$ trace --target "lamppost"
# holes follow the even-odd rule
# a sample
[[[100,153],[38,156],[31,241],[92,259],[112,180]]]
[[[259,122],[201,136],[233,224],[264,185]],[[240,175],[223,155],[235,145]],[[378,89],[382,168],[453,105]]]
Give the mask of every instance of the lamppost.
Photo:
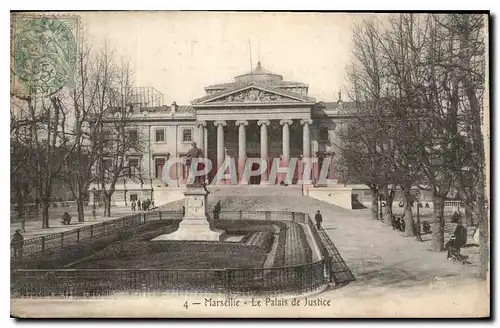
[[[96,189],[94,186],[92,190],[93,194],[93,209],[92,211],[93,217],[95,220],[96,208]]]
[[[126,179],[124,179],[124,199],[125,207],[129,206],[127,204],[127,190],[128,192],[126,185]]]

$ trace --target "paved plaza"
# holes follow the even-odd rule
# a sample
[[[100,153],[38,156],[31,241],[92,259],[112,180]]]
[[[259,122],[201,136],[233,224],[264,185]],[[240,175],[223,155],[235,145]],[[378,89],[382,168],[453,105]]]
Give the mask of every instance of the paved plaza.
[[[98,208],[96,210],[96,217],[94,218],[92,214],[92,207],[86,207],[84,211],[85,215],[85,222],[78,222],[78,216],[76,207],[58,208],[49,208],[49,228],[43,229],[42,226],[42,218],[40,213],[37,218],[34,218],[25,222],[25,228],[26,232],[22,233],[25,239],[35,238],[35,237],[57,233],[79,228],[83,226],[100,223],[104,221],[118,218],[133,213],[129,207],[121,206],[116,206],[111,208],[111,217],[104,217],[104,207]],[[70,225],[64,225],[60,222],[63,214],[66,210],[69,213],[72,219]],[[17,229],[21,229],[21,222],[11,222],[10,227],[10,235],[12,236]]]

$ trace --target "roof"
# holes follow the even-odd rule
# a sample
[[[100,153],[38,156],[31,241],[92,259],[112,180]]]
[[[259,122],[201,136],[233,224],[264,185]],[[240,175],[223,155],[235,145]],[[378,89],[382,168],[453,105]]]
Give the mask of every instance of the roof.
[[[163,106],[153,107],[144,107],[142,108],[142,112],[170,112],[172,107],[164,105]],[[177,105],[176,112],[183,113],[185,113],[194,112],[194,108],[192,106],[188,105]]]
[[[262,89],[266,91],[273,92],[286,96],[302,99],[308,101],[315,101],[314,98],[303,95],[293,92],[288,91],[266,83],[252,81],[248,83],[244,84],[236,84],[231,88],[226,89],[212,94],[209,94],[203,97],[193,100],[191,104],[198,104],[212,98],[215,99],[222,96],[227,95],[249,86],[254,86],[258,88]]]
[[[321,101],[317,103],[317,108],[323,109],[326,110],[335,110],[346,109],[355,108],[356,104],[355,102],[340,102],[342,103],[336,102],[323,102]]]
[[[291,81],[284,81],[283,76],[274,73],[262,67],[260,60],[256,67],[249,72],[244,74],[239,75],[235,77],[233,82],[228,82],[210,85],[205,87],[205,91],[212,90],[217,90],[224,91],[235,88],[240,88],[250,84],[256,82],[263,84],[268,84],[278,88],[289,87],[308,87],[306,83]]]
[[[237,87],[241,87],[249,84],[247,83],[249,82],[245,83],[239,82],[241,83],[233,82],[225,82],[227,83],[222,83],[210,85],[204,88],[207,90],[214,89],[225,89]],[[302,83],[303,82],[287,81],[280,81],[276,83],[273,83],[273,86],[278,87],[289,87],[293,86],[300,87],[308,87],[308,84]]]
[[[263,68],[260,61],[258,61],[257,64],[256,68],[251,70],[250,72],[238,76],[236,77],[247,75],[276,75],[281,76],[278,74],[276,74],[268,70]]]

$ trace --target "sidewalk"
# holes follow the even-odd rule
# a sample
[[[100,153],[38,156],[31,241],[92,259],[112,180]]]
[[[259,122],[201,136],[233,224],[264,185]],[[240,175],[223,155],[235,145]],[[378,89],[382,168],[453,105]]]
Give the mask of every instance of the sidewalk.
[[[135,212],[131,211],[130,207],[119,206],[111,207],[111,217],[108,218],[104,217],[104,207],[98,208],[97,207],[95,220],[92,215],[92,207],[86,207],[84,211],[85,217],[85,222],[78,222],[77,208],[64,208],[70,215],[72,219],[70,225],[63,225],[60,221],[62,216],[61,211],[50,211],[49,228],[43,229],[42,227],[41,214],[39,215],[39,219],[26,221],[25,228],[27,232],[22,233],[25,240],[45,235],[62,232],[79,228],[88,225],[95,224],[114,219],[135,213],[142,213],[137,211]],[[10,223],[10,237],[15,233],[16,229],[21,229],[21,222]]]

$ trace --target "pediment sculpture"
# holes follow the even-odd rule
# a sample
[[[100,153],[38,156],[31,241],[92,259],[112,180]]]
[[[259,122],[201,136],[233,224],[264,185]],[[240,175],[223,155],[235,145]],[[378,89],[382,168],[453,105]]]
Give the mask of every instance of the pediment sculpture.
[[[214,100],[209,103],[240,103],[255,102],[259,103],[266,102],[300,102],[299,100],[288,97],[283,96],[278,94],[254,88],[251,88],[238,93],[233,94],[220,98]]]

